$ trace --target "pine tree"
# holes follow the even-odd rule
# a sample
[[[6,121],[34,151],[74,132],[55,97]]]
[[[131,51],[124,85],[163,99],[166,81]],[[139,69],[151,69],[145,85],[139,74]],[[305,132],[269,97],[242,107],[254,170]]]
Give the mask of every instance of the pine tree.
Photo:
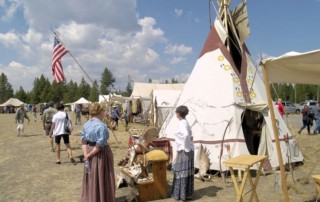
[[[89,99],[91,102],[98,102],[99,100],[99,86],[96,80],[93,82],[93,85],[90,92]]]
[[[90,85],[86,82],[84,78],[83,77],[79,85],[79,96],[81,97],[85,97],[83,98],[88,99],[90,95],[90,91],[91,89]]]
[[[12,97],[13,97],[13,91],[14,93],[12,86],[8,81],[7,77],[3,72],[0,76],[0,103],[2,103],[6,101]]]
[[[114,84],[116,80],[111,72],[108,68],[105,68],[100,81],[101,83],[100,89],[100,93],[104,95],[110,94],[111,90],[112,89],[114,88]]]
[[[25,103],[29,102],[28,101],[28,95],[25,91],[21,85],[19,89],[20,90],[17,90],[14,97]]]

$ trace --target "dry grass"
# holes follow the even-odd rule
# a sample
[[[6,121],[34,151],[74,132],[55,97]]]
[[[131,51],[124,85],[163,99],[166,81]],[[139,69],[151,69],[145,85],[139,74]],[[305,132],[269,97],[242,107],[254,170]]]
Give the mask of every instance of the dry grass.
[[[1,156],[0,161],[0,201],[79,201],[80,197],[83,169],[83,164],[79,162],[76,166],[69,162],[66,151],[62,151],[62,165],[55,165],[55,153],[51,152],[47,137],[45,135],[40,122],[30,122],[30,124],[25,124],[26,133],[24,137],[17,137],[15,128],[14,115],[10,114],[0,114],[0,152]],[[289,192],[291,201],[314,201],[316,194],[314,183],[310,178],[313,174],[320,174],[319,155],[315,153],[320,147],[320,135],[316,136],[308,136],[304,130],[301,135],[297,139],[301,150],[305,157],[305,164],[294,168],[294,179],[288,182]],[[215,176],[210,182],[202,182],[199,180],[195,180],[195,188],[194,201],[235,201],[236,194],[229,176],[225,185],[220,177]],[[282,193],[281,189],[273,190],[274,180],[274,175],[271,174],[261,177],[258,186],[257,191],[260,201],[283,201]],[[125,157],[129,133],[114,131],[120,143],[117,143],[112,133],[110,133],[110,144],[114,155],[115,167],[116,172],[119,172],[118,162]],[[81,156],[79,136],[71,135],[71,146],[75,148],[73,151],[74,156]],[[289,115],[291,125],[295,132],[300,125],[300,115]],[[124,201],[126,195],[130,192],[129,188],[121,188],[116,192],[117,201]],[[168,190],[172,180],[172,174],[167,171],[167,177],[169,184]],[[82,126],[76,125],[74,131],[80,131]],[[133,127],[145,129],[142,125],[137,124]],[[174,201],[169,198],[161,201]],[[247,193],[245,200],[250,196]],[[79,157],[75,160],[79,161]]]

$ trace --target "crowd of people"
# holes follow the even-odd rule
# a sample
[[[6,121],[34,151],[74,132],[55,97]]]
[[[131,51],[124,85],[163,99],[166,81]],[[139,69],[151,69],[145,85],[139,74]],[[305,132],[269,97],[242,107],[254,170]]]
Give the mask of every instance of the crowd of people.
[[[108,126],[103,121],[108,111],[106,105],[98,103],[92,103],[89,108],[89,112],[90,118],[84,124],[82,128],[81,137],[82,148],[84,159],[87,163],[83,173],[83,179],[81,193],[81,201],[115,201],[115,178],[113,156],[111,149],[107,142],[109,138]],[[189,111],[186,106],[180,106],[176,108],[176,116],[179,121],[175,134],[175,141],[176,153],[172,162],[173,180],[171,195],[175,200],[191,200],[194,190],[194,148],[191,129],[186,117]],[[61,164],[60,145],[62,138],[67,148],[68,156],[71,163],[77,164],[73,156],[70,144],[69,135],[65,130],[65,122],[68,117],[68,113],[65,107],[62,103],[58,103],[55,108],[53,102],[48,102],[41,110],[43,127],[45,131],[45,135],[49,137],[52,151],[57,153],[56,164]],[[308,105],[304,105],[302,112],[302,126],[298,132],[300,134],[306,127],[308,134],[311,134],[311,129],[314,120],[316,124],[312,133],[317,135],[320,131],[320,105],[311,109]],[[122,117],[117,105],[113,105],[110,114],[110,118],[117,129],[120,117],[125,119],[126,126],[128,126],[129,109],[125,107],[123,110]],[[24,105],[23,105],[16,111],[17,135],[23,135],[24,131],[24,120],[27,119],[30,123],[30,119],[27,114]],[[77,104],[74,111],[76,115],[76,124],[81,124],[81,106]],[[281,116],[285,115],[285,108],[282,104],[282,100],[280,99],[276,102],[276,106]],[[36,114],[37,110],[36,106],[32,106],[32,114],[35,122],[37,119]]]
[[[317,106],[310,107],[308,104],[304,104],[303,108],[301,112],[302,118],[302,125],[300,129],[298,130],[298,134],[302,134],[301,133],[306,127],[308,135],[314,134],[315,135],[320,133],[320,104],[319,102]],[[280,98],[279,98],[275,105],[279,112],[282,118],[285,114],[285,108],[282,103],[282,99]],[[311,129],[314,124],[315,121],[315,126],[313,132],[314,133],[311,133]]]
[[[84,159],[87,163],[84,167],[81,194],[81,201],[115,201],[115,178],[113,156],[110,146],[108,145],[109,133],[108,128],[103,120],[108,112],[106,105],[98,103],[92,103],[89,108],[89,113],[90,117],[87,122],[83,125],[81,135],[81,140]],[[179,106],[176,110],[176,117],[180,120],[175,135],[175,141],[177,149],[177,153],[173,162],[172,170],[174,175],[171,196],[177,200],[190,200],[194,191],[194,149],[191,130],[189,124],[185,119],[189,111],[186,106]],[[43,127],[45,134],[49,139],[50,145],[52,152],[56,152],[56,164],[61,164],[60,145],[62,138],[67,148],[67,151],[70,162],[76,165],[77,164],[73,156],[70,144],[69,133],[66,132],[65,127],[66,120],[69,120],[68,109],[61,103],[56,104],[50,101],[41,108],[41,116]],[[23,135],[24,129],[24,120],[26,119],[30,122],[25,106],[21,105],[17,110],[15,118],[17,125],[17,135]],[[111,112],[111,117],[116,125],[120,117],[120,113],[118,107],[114,105]],[[123,111],[123,117],[126,121],[126,127],[128,124],[128,117],[129,109],[126,107]],[[35,105],[31,109],[34,121],[36,121],[36,117],[37,109]],[[76,116],[76,123],[81,125],[81,118]],[[75,112],[77,116],[79,110],[76,106]]]

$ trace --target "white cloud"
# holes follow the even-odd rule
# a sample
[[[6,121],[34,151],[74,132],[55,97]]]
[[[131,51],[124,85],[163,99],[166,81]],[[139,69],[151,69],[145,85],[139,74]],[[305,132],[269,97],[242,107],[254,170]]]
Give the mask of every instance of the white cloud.
[[[0,19],[3,21],[7,21],[11,20],[14,15],[19,8],[20,8],[22,3],[21,4],[20,0],[8,0],[9,4],[8,8],[5,9],[5,15]],[[0,2],[1,7],[5,3],[4,0]]]
[[[30,84],[32,85],[34,77],[34,75],[41,75],[41,71],[37,68],[35,68],[31,66],[27,66],[20,63],[16,61],[12,61],[6,66],[0,66],[0,72],[2,71],[7,77],[9,81],[12,85],[15,84],[17,85],[13,86],[14,90],[18,89],[21,85],[25,90],[30,88]],[[29,79],[32,78],[32,80]]]
[[[56,1],[24,1],[24,14],[29,25],[37,30],[48,30],[50,25],[56,27],[66,22],[67,19],[77,22],[79,24],[93,24],[107,28],[112,28],[124,31],[129,31],[134,29],[138,29],[136,11],[136,0],[123,0],[119,1],[111,0],[103,0],[87,1],[71,0],[65,1],[60,0]]]
[[[75,57],[92,80],[100,81],[103,70],[107,67],[114,75],[116,79],[116,85],[124,89],[129,74],[132,80],[142,82],[150,78],[156,77],[178,71],[165,64],[168,59],[159,51],[165,49],[166,53],[172,56],[171,64],[178,64],[187,60],[184,56],[192,52],[192,48],[185,45],[169,45],[163,30],[157,26],[157,20],[151,17],[137,18],[135,9],[136,5],[134,0],[115,1],[111,0],[97,0],[96,5],[88,5],[76,0],[71,0],[62,2],[24,1],[22,5],[28,28],[25,33],[21,33],[21,29],[13,29],[5,33],[0,33],[0,51],[1,45],[15,54],[12,59],[7,59],[9,64],[4,64],[1,55],[0,72],[4,72],[15,89],[22,85],[25,90],[31,90],[34,79],[42,74],[52,81],[53,77],[51,71],[51,61],[53,41],[53,35],[50,30],[51,23],[65,45]],[[62,58],[65,75],[68,81],[72,80],[78,82],[83,78],[87,79],[85,74],[68,54]],[[20,79],[19,72],[24,72]],[[106,9],[104,2],[108,5]]]
[[[177,64],[181,63],[187,59],[183,57],[174,57],[170,62],[170,64]]]
[[[5,0],[0,0],[0,6],[4,6],[5,2]]]
[[[174,9],[174,14],[175,12],[176,17],[178,17],[182,16],[183,12],[183,10],[181,9]]]
[[[165,48],[165,53],[175,55],[186,55],[192,52],[192,47],[189,47],[183,44],[179,45],[169,45],[166,47]]]
[[[11,31],[5,34],[0,33],[0,43],[2,43],[5,47],[9,47],[16,46],[16,44],[20,43],[20,41],[19,37],[14,31],[14,30]]]

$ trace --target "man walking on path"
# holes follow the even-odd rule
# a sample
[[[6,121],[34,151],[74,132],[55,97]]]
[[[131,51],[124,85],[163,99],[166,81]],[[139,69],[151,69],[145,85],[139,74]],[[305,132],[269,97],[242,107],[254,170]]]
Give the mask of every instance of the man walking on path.
[[[28,119],[28,125],[30,121],[30,120],[25,109],[25,108],[24,104],[21,104],[19,109],[17,111],[15,116],[15,120],[18,125],[17,128],[17,136],[24,135],[24,118]]]
[[[64,110],[64,106],[62,103],[58,103],[60,104],[57,104],[57,108],[58,112],[53,116],[51,129],[50,130],[50,137],[54,137],[57,149],[57,157],[56,164],[61,164],[60,153],[60,143],[62,138],[67,148],[68,156],[70,158],[71,164],[72,162],[75,166],[76,162],[75,159],[73,157],[72,153],[69,139],[69,135],[65,130],[65,123],[67,116],[66,112]]]
[[[75,123],[77,126],[77,124],[81,125],[81,110],[82,110],[79,104],[78,103],[75,107],[76,119]]]
[[[53,107],[55,102],[51,101],[48,104],[48,108],[44,110],[42,115],[43,127],[45,131],[47,137],[48,135],[50,139],[50,144],[52,151],[53,152],[54,152],[53,139],[53,138],[49,136],[50,128],[51,130],[53,116],[57,113],[57,110]]]

